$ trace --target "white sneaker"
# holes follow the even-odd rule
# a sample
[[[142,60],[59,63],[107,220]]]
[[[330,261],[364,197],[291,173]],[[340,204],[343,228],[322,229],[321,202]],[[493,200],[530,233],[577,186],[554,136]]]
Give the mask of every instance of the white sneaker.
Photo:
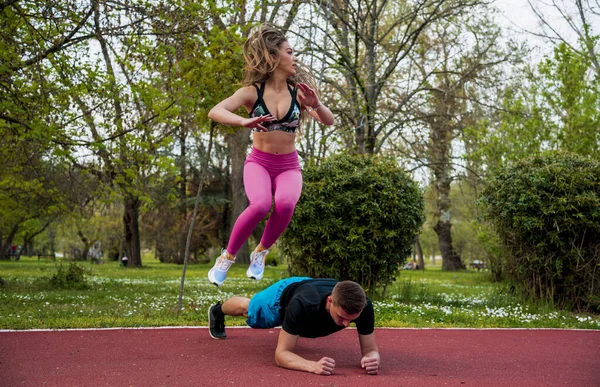
[[[217,258],[213,267],[208,273],[208,277],[209,281],[218,286],[222,285],[226,278],[227,273],[232,264],[234,263],[235,259],[231,260],[227,258],[228,252],[223,248],[221,255]]]
[[[247,270],[246,274],[249,278],[257,280],[261,280],[264,274],[265,262],[265,258],[269,251],[270,250],[263,250],[259,252],[253,251],[250,256],[251,260],[251,263]]]

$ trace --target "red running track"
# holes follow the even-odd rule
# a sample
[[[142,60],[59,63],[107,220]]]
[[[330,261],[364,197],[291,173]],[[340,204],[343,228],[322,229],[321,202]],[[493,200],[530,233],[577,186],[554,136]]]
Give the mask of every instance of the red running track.
[[[220,341],[211,339],[206,328],[141,329],[0,332],[0,386],[285,386],[418,386],[571,386],[600,387],[600,331],[550,330],[377,329],[376,334],[382,360],[380,375],[368,376],[358,366],[360,355],[356,330],[347,329],[328,337],[313,340],[300,338],[297,349],[300,355],[315,361],[326,355],[337,360],[333,376],[322,376],[277,368],[273,359],[279,330],[228,329],[228,340]]]

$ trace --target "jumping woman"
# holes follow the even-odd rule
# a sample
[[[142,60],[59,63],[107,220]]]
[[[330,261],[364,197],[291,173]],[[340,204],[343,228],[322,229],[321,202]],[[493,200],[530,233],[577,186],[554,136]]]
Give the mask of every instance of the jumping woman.
[[[324,125],[332,125],[334,121],[331,111],[320,102],[315,91],[309,84],[312,77],[297,66],[297,59],[293,49],[281,31],[269,25],[262,25],[244,43],[243,52],[246,63],[246,71],[243,86],[231,96],[217,104],[209,113],[209,118],[223,124],[250,128],[253,133],[253,147],[244,164],[243,176],[245,192],[250,204],[236,220],[227,247],[221,254],[208,274],[209,280],[217,286],[222,285],[238,251],[257,225],[269,213],[274,199],[274,209],[268,220],[260,242],[251,255],[251,263],[246,273],[249,278],[259,280],[263,277],[266,253],[288,226],[302,191],[302,177],[295,140],[302,112],[306,112]],[[249,113],[248,119],[234,113],[243,105]]]

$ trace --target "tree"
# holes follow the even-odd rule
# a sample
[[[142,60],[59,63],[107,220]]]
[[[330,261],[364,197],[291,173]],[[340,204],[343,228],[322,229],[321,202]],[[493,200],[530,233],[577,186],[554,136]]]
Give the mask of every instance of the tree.
[[[166,176],[168,183],[176,186],[176,201],[174,205],[179,219],[170,218],[171,225],[167,226],[167,232],[173,232],[172,237],[178,246],[173,246],[173,241],[166,241],[166,246],[163,238],[156,241],[160,259],[170,262],[183,263],[193,195],[198,184],[194,182],[192,190],[188,188],[196,173],[192,162],[196,160],[213,162],[213,156],[206,154],[206,133],[211,124],[207,118],[207,112],[219,101],[233,93],[241,76],[243,68],[243,59],[241,53],[242,40],[239,27],[235,25],[222,29],[214,24],[214,13],[224,17],[229,13],[235,13],[239,2],[231,2],[216,8],[216,4],[211,2],[202,6],[192,1],[181,1],[178,7],[162,10],[163,16],[155,21],[155,28],[170,32],[157,36],[158,43],[154,50],[160,55],[141,55],[139,59],[163,75],[162,91],[174,101],[178,111],[174,124],[177,128],[174,134],[175,140],[169,148],[175,158],[178,169],[177,179],[174,183],[170,174]],[[199,235],[198,240],[206,236],[212,240],[212,235]],[[205,18],[199,21],[194,13]],[[161,208],[168,204],[161,200]]]
[[[594,31],[594,26],[598,26],[600,19],[600,5],[596,2],[577,0],[573,2],[566,2],[563,0],[555,0],[550,4],[537,0],[528,0],[531,8],[540,23],[540,31],[528,31],[531,33],[553,43],[556,46],[564,46],[586,61],[590,63],[591,70],[595,72],[595,77],[600,77],[600,55],[597,51],[598,31]],[[556,13],[559,17],[551,17],[544,13],[540,4],[542,5],[545,10]],[[567,33],[560,28],[560,24],[566,25],[572,34]],[[571,39],[569,35],[576,37]]]
[[[123,105],[125,99],[114,68],[107,36],[125,36],[129,26],[111,25],[111,20],[117,19],[109,12],[115,8],[107,2],[91,1],[90,3],[30,2],[23,6],[16,2],[9,3],[2,11],[13,16],[15,23],[7,26],[4,37],[12,55],[2,79],[8,86],[5,90],[10,90],[5,106],[10,114],[4,114],[4,121],[21,130],[16,134],[21,137],[34,136],[46,142],[56,158],[67,160],[84,170],[103,176],[100,181],[107,183],[109,188],[114,181],[125,199],[125,227],[133,265],[141,264],[139,250],[139,237],[136,233],[137,212],[140,204],[139,195],[135,194],[131,183],[136,168],[127,156],[134,136],[126,139],[126,134],[134,132],[139,126],[128,127]],[[89,50],[88,42],[94,38],[99,44],[101,60],[95,62],[80,52]],[[98,156],[98,163],[82,163],[76,155],[83,151]],[[139,120],[137,124],[144,124],[148,116]],[[79,114],[72,109],[73,105],[79,107]],[[138,152],[142,157],[148,153]],[[100,12],[107,12],[102,18]]]
[[[6,130],[0,160],[0,260],[8,257],[7,253],[18,237],[22,246],[29,244],[34,238],[42,232],[59,216],[69,210],[68,201],[65,192],[69,188],[62,184],[56,184],[64,179],[64,169],[59,165],[55,165],[44,159],[47,154],[39,142],[33,139],[25,140],[13,135],[11,131]],[[10,129],[11,125],[4,126],[0,124],[0,130]]]
[[[600,134],[598,130],[600,126],[600,72],[590,78],[589,73],[593,66],[593,62],[588,55],[582,55],[562,42],[554,49],[554,58],[548,58],[542,62],[539,68],[539,87],[543,101],[549,108],[543,118],[551,134],[550,141],[554,147],[582,155],[600,157]]]
[[[412,57],[415,66],[423,81],[410,106],[405,112],[408,117],[412,117],[417,130],[403,136],[408,142],[409,156],[419,164],[427,166],[431,171],[436,194],[436,222],[434,229],[438,236],[439,246],[443,259],[442,269],[447,270],[455,270],[464,268],[461,258],[454,247],[452,239],[451,192],[452,183],[457,174],[456,161],[463,156],[455,154],[454,148],[459,138],[465,134],[465,129],[482,120],[480,106],[495,106],[494,95],[489,93],[500,78],[498,67],[512,59],[512,54],[507,52],[501,42],[500,29],[486,16],[463,15],[451,18],[436,23],[423,34]],[[464,34],[466,25],[468,34]]]
[[[528,72],[516,82],[508,87],[504,96],[504,110],[500,112],[485,130],[480,131],[478,138],[472,137],[477,143],[478,151],[471,155],[480,163],[486,165],[489,172],[503,163],[517,161],[527,156],[535,155],[549,149],[570,151],[584,156],[598,157],[600,153],[600,135],[597,129],[600,124],[600,80],[591,69],[591,61],[565,44],[561,44],[554,49],[554,54],[543,59],[538,66],[538,70]]]
[[[379,152],[389,136],[403,126],[393,119],[400,114],[414,95],[414,85],[397,98],[392,97],[392,91],[399,89],[394,81],[397,71],[404,71],[419,38],[432,23],[466,11],[482,2],[475,0],[421,0],[414,2],[391,2],[383,0],[355,1],[338,1],[318,2],[323,20],[308,21],[320,35],[325,36],[325,43],[321,44],[313,35],[307,43],[307,50],[315,52],[326,69],[322,81],[331,86],[330,91],[339,95],[339,99],[334,99],[337,103],[332,107],[340,122],[340,127],[345,128],[344,136],[351,136],[354,151],[358,154]]]

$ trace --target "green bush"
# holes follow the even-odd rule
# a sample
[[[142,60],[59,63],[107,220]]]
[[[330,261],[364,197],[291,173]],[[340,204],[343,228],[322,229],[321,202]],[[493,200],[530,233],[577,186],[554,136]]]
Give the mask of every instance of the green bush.
[[[61,263],[56,264],[56,268],[57,272],[50,277],[49,280],[50,285],[55,288],[66,289],[81,289],[87,287],[87,281],[86,276],[90,275],[89,270],[71,261],[67,267]]]
[[[600,310],[600,163],[571,154],[559,153],[549,153],[542,156],[533,157],[504,168],[490,181],[480,201],[483,205],[485,218],[491,222],[501,238],[507,253],[503,268],[504,274],[528,297],[554,302],[559,306],[580,309]]]
[[[400,266],[404,264],[411,253],[413,242],[424,220],[424,205],[422,193],[415,182],[391,160],[364,156],[337,156],[326,160],[320,167],[307,167],[303,174],[304,182],[302,196],[297,206],[290,225],[281,240],[280,246],[283,253],[288,258],[290,274],[353,280],[360,283],[372,296],[379,292],[384,293],[386,287],[397,278]]]

